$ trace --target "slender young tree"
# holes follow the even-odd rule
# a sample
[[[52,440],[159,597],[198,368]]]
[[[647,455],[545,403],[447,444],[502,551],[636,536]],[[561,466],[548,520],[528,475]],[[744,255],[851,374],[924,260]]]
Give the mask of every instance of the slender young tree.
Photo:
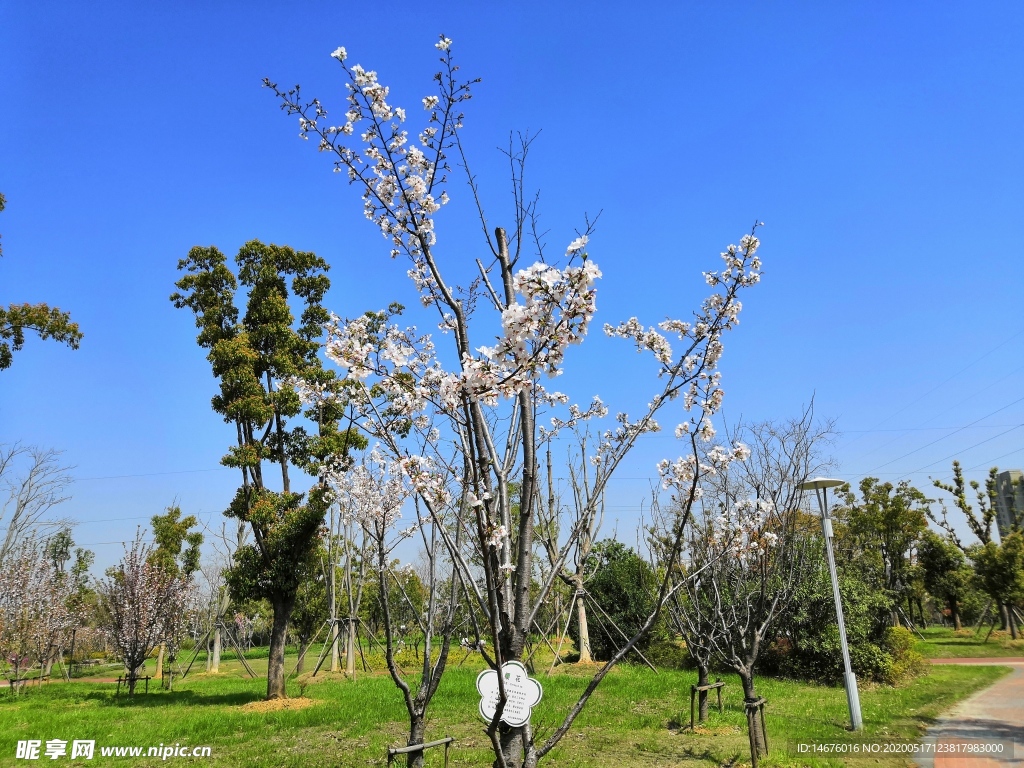
[[[587,498],[591,488],[587,445],[596,442],[587,428],[576,425],[572,430],[578,449],[571,453],[567,466],[571,491],[571,517],[566,521],[577,534],[573,541],[570,558],[561,558],[560,546],[561,518],[565,515],[556,496],[550,440],[546,441],[546,500],[538,498],[535,507],[537,518],[534,532],[546,555],[548,572],[558,567],[558,576],[571,591],[569,611],[575,608],[575,633],[580,664],[593,664],[593,658],[586,601],[585,584],[594,572],[586,566],[593,563],[590,556],[604,517],[604,500]],[[561,610],[555,610],[556,621],[560,621]],[[561,602],[556,592],[556,604]],[[538,482],[538,495],[542,492]]]
[[[406,111],[388,104],[388,90],[372,71],[348,63],[343,47],[333,53],[346,78],[349,97],[344,118],[332,125],[320,100],[302,101],[298,88],[285,92],[266,80],[287,114],[297,117],[302,138],[314,137],[363,195],[365,213],[392,243],[392,256],[404,255],[422,304],[437,311],[438,324],[453,344],[443,355],[430,337],[370,315],[330,323],[327,355],[343,368],[358,401],[360,426],[402,467],[445,544],[491,649],[484,657],[493,668],[523,657],[528,637],[580,529],[566,530],[558,560],[539,589],[535,588],[534,535],[539,468],[538,449],[545,435],[583,419],[602,420],[609,412],[598,399],[590,407],[568,406],[568,396],[546,389],[541,380],[561,373],[568,348],[582,342],[596,310],[596,283],[602,273],[586,253],[594,222],[588,221],[562,255],[547,253],[537,228],[536,205],[524,193],[523,171],[531,140],[509,149],[514,204],[511,226],[491,229],[460,141],[464,105],[475,81],[461,81],[452,57],[450,40],[442,36],[436,46],[441,53],[441,71],[435,76],[436,92],[423,99],[428,121],[415,142],[405,129]],[[686,519],[705,465],[696,458],[696,440],[714,437],[710,419],[723,399],[718,370],[723,334],[738,322],[740,291],[759,280],[758,240],[753,232],[723,253],[724,270],[704,274],[713,291],[688,321],[670,319],[647,328],[635,317],[604,330],[653,356],[658,381],[638,416],[618,413],[589,458],[594,468],[585,498],[599,504],[608,482],[641,435],[661,429],[656,419],[677,398],[685,420],[676,434],[688,444],[689,455],[658,466],[663,482],[677,491],[684,514],[675,526],[670,561],[679,554]],[[656,607],[639,632],[602,666],[555,730],[539,745],[531,725],[503,721],[507,692],[498,675],[498,705],[486,731],[498,766],[534,766],[559,743],[604,677],[655,622],[671,591],[666,577],[657,588]],[[478,274],[460,288],[437,238],[434,215],[448,201],[447,178],[451,156],[466,168],[472,199],[479,211],[488,263],[477,259]],[[437,493],[449,475],[458,479],[455,528],[463,532],[465,545],[456,546]],[[532,242],[540,259],[528,267],[524,262]],[[542,433],[540,416],[550,416],[555,422]],[[715,457],[724,465],[734,457],[727,451]],[[519,510],[509,491],[518,484]],[[359,134],[362,146],[349,140]]]
[[[711,647],[719,662],[735,671],[740,679],[748,712],[752,760],[754,765],[765,748],[759,710],[753,706],[758,699],[755,677],[760,651],[773,640],[773,627],[793,598],[801,573],[806,567],[807,538],[800,525],[800,484],[824,466],[821,450],[831,430],[831,424],[815,425],[811,407],[798,419],[741,426],[730,436],[749,447],[750,456],[708,479],[708,488],[702,499],[703,512],[689,549],[682,617],[689,631]]]
[[[710,685],[710,676],[720,629],[714,612],[688,605],[688,601],[700,593],[686,588],[686,582],[701,565],[712,562],[715,554],[708,549],[712,541],[710,532],[702,527],[699,519],[689,528],[684,549],[674,571],[673,582],[678,588],[667,607],[670,626],[680,634],[686,645],[687,651],[697,670],[698,675],[697,686]],[[656,490],[652,495],[650,511],[649,546],[659,567],[672,547],[671,523],[679,514],[677,510],[667,512],[663,509]],[[709,705],[708,690],[700,690],[697,699],[697,721],[702,724],[707,720]]]
[[[442,540],[438,530],[440,519],[424,515],[422,505],[414,502],[415,520],[403,530],[398,528],[402,509],[414,490],[403,468],[396,462],[388,462],[376,448],[361,463],[331,479],[342,508],[363,530],[369,543],[368,553],[375,571],[377,598],[385,641],[385,659],[393,681],[402,694],[410,724],[408,746],[416,746],[425,743],[426,712],[437,690],[447,664],[454,626],[455,607],[459,592],[457,582],[451,579],[447,593],[442,595],[441,562]],[[411,580],[394,571],[390,555],[400,541],[415,534],[419,535],[426,561],[424,595],[410,594]],[[409,628],[400,623],[399,615],[416,624],[424,645],[418,680],[408,680],[396,663],[397,641]],[[441,510],[450,496],[448,489],[438,484],[434,493],[435,510]],[[423,768],[424,751],[415,749],[406,756],[409,768]]]
[[[198,525],[198,521],[193,514],[181,519],[181,508],[176,504],[167,508],[163,515],[157,515],[151,518],[155,547],[150,556],[152,561],[167,572],[190,581],[199,568],[200,550],[204,537],[198,530],[191,530]],[[158,680],[162,680],[164,660],[167,649],[167,641],[161,641],[159,648],[155,676]],[[170,637],[171,642],[177,638]]]
[[[954,504],[963,515],[971,531],[978,540],[982,548],[988,548],[989,543],[994,543],[992,533],[997,511],[996,503],[998,467],[990,468],[983,487],[978,481],[966,482],[959,461],[953,460],[953,480],[951,484],[933,478],[933,485],[953,496]],[[929,518],[945,531],[951,541],[970,558],[972,545],[965,545],[948,519],[947,510],[943,503],[941,517],[937,517],[929,511]],[[1000,598],[989,594],[996,602],[1002,630],[1007,630],[1010,626],[1009,610]],[[977,501],[977,512],[968,499],[967,489],[968,485],[974,493]]]

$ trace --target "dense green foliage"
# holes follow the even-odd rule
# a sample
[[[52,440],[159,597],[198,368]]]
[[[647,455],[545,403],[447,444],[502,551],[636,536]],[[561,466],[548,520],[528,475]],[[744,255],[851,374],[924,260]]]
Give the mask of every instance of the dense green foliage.
[[[268,697],[284,696],[283,650],[288,624],[303,577],[309,572],[328,504],[325,487],[318,483],[306,494],[291,491],[291,465],[317,475],[321,461],[340,461],[359,439],[351,430],[339,430],[343,407],[329,401],[304,414],[292,382],[298,378],[337,392],[340,386],[333,372],[324,370],[318,355],[327,314],[321,303],[330,285],[327,262],[313,254],[253,240],[243,245],[236,256],[237,276],[227,265],[225,256],[215,247],[194,247],[178,265],[183,274],[171,299],[176,307],[192,309],[198,329],[197,343],[205,350],[221,389],[212,401],[213,410],[235,427],[235,445],[230,446],[221,463],[241,470],[242,482],[225,514],[251,524],[255,542],[237,548],[227,580],[233,599],[267,598],[274,612]],[[317,436],[311,437],[302,426],[289,426],[288,422],[303,414],[317,424]],[[234,299],[240,287],[248,296],[242,317]],[[271,489],[268,473],[280,471],[280,490]],[[302,308],[297,321],[290,304],[297,301]],[[264,462],[271,463],[265,477]]]
[[[929,531],[922,538],[918,548],[918,560],[923,570],[924,585],[930,594],[938,601],[946,606],[955,629],[960,629],[964,618],[969,622],[974,618],[973,611],[964,616],[965,603],[969,604],[974,591],[973,586],[974,571],[961,549],[948,539]]]

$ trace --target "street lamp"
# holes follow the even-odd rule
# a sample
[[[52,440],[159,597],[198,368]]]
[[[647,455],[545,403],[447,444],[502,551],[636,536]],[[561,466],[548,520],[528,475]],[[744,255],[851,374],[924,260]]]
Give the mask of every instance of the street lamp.
[[[850,714],[852,729],[856,731],[862,729],[863,725],[856,679],[852,670],[846,636],[844,617],[832,545],[832,522],[829,516],[826,500],[827,488],[844,485],[846,481],[819,477],[804,482],[799,485],[800,490],[814,490],[816,495],[821,513],[827,558],[834,595],[845,673],[845,686]]]

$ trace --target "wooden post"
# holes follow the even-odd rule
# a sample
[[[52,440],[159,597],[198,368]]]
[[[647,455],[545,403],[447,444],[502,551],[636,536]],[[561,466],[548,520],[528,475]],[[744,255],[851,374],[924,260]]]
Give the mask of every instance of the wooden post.
[[[445,766],[448,767],[448,753],[450,744],[456,739],[450,736],[435,741],[402,747],[388,748],[387,753],[387,763],[390,767],[397,755],[411,752],[424,751],[430,748],[442,745],[445,747]]]
[[[695,698],[698,692],[704,692],[713,689],[717,692],[719,713],[723,713],[722,690],[725,684],[720,678],[716,678],[716,682],[714,683],[701,686],[691,684],[690,721],[691,732],[695,730]]]
[[[762,730],[762,734],[764,739],[765,754],[769,755],[769,746],[766,728],[766,724],[764,714],[764,708],[766,701],[762,698],[760,701],[760,717]]]
[[[752,768],[758,768],[758,751],[756,745],[756,740],[754,734],[753,711],[749,705],[745,706],[748,728],[748,739],[750,748]]]

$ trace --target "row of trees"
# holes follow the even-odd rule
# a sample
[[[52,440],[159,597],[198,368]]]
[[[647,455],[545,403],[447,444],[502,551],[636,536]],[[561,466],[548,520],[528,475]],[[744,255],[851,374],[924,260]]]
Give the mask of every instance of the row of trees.
[[[135,683],[146,659],[159,647],[156,676],[160,677],[165,651],[173,659],[194,610],[194,573],[197,569],[202,535],[193,529],[197,520],[191,516],[182,518],[180,508],[173,507],[152,519],[153,543],[145,543],[140,532],[119,564],[107,570],[105,578],[93,582],[88,573],[94,559],[92,551],[76,548],[67,527],[46,539],[38,535],[25,536],[8,552],[0,570],[0,648],[13,681],[23,681],[28,667],[38,665],[40,676],[49,675],[54,664],[60,664],[64,675],[71,674],[65,663],[66,656],[74,657],[76,639],[86,640],[93,631],[101,632],[125,667],[129,693],[134,694]]]

